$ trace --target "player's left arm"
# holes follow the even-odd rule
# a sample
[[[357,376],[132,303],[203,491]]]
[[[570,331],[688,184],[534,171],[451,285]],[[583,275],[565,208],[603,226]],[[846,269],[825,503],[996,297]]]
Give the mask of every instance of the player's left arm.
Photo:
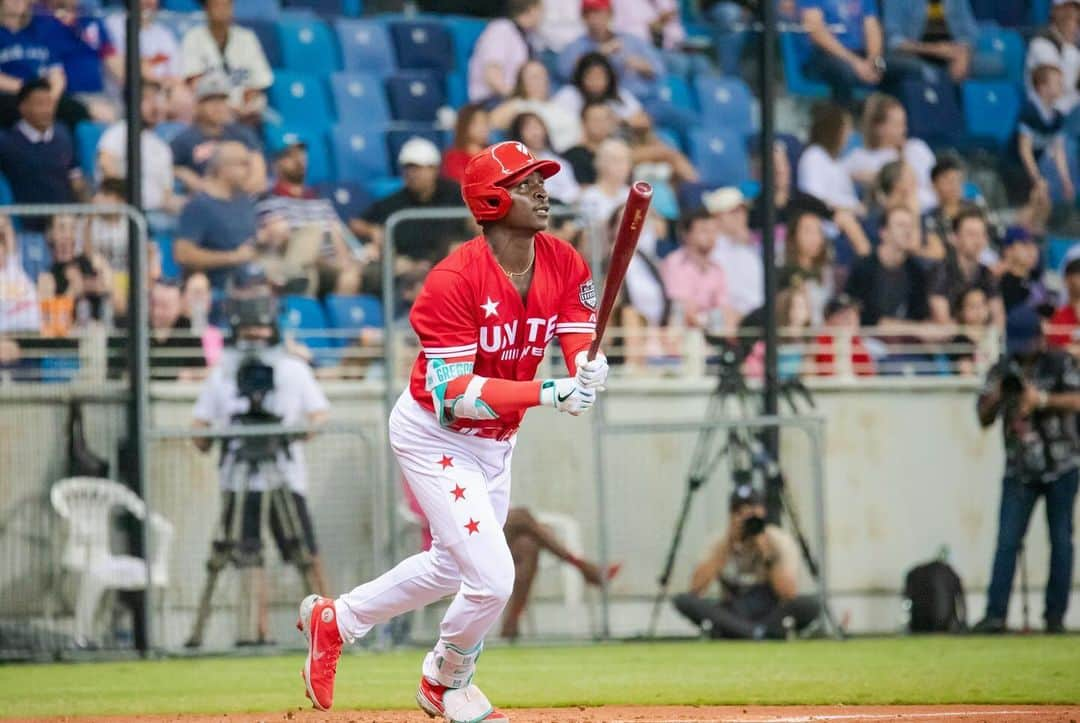
[[[603,390],[608,374],[608,363],[602,352],[598,352],[595,360],[587,361],[587,352],[595,336],[598,295],[588,267],[581,255],[571,250],[568,254],[569,264],[567,276],[568,280],[560,304],[555,328],[568,370],[581,386],[587,389]]]

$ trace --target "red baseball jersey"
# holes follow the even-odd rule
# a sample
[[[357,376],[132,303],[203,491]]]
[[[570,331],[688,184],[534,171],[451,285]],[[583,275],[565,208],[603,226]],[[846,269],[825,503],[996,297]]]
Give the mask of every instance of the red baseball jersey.
[[[472,238],[431,270],[410,313],[410,321],[419,338],[421,348],[412,371],[410,389],[412,396],[429,411],[435,412],[432,389],[455,378],[472,374],[493,379],[531,381],[551,339],[557,335],[572,374],[574,355],[589,345],[595,332],[597,297],[588,267],[579,253],[564,240],[541,232],[534,236],[535,257],[533,278],[525,301],[504,273],[483,236]],[[483,436],[504,438],[516,431],[524,415],[524,410],[492,420],[457,419],[449,422],[450,429]],[[442,360],[442,365],[428,365],[432,360]]]

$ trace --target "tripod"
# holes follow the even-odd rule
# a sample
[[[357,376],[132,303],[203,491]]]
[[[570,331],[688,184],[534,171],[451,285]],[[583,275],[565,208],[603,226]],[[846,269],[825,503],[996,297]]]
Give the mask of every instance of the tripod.
[[[228,473],[226,488],[235,490],[227,520],[223,520],[221,536],[212,541],[211,552],[206,564],[207,573],[195,622],[185,647],[196,648],[201,646],[205,627],[209,617],[214,590],[220,574],[230,562],[239,570],[247,572],[262,568],[261,553],[253,553],[242,548],[244,511],[250,494],[249,482],[256,473],[263,479],[265,489],[260,498],[258,521],[258,538],[263,538],[272,512],[280,525],[283,553],[296,567],[310,590],[318,589],[314,568],[314,556],[308,545],[292,494],[278,464],[278,452],[288,455],[288,438],[282,435],[240,437]],[[260,604],[255,595],[248,597],[248,621],[253,607]],[[223,440],[223,467],[231,445],[232,439]],[[248,593],[254,592],[252,584],[244,584]],[[228,509],[228,492],[222,496]]]
[[[811,576],[821,586],[820,568],[812,552],[779,466],[755,434],[744,428],[727,430],[723,444],[717,444],[718,428],[705,428],[700,431],[692,454],[686,489],[665,564],[658,579],[659,589],[652,608],[648,637],[655,637],[660,611],[668,596],[671,577],[695,493],[711,478],[722,458],[729,457],[736,485],[751,483],[755,468],[779,490],[781,504]],[[751,417],[750,400],[751,393],[739,368],[742,360],[734,347],[725,344],[721,351],[717,385],[707,404],[705,419],[712,420],[724,417],[734,400],[736,416]],[[798,377],[783,382],[779,391],[793,414],[800,413],[797,397],[801,397],[810,408],[815,408],[814,399]],[[840,629],[823,599],[822,612],[826,623],[836,635],[840,636]]]

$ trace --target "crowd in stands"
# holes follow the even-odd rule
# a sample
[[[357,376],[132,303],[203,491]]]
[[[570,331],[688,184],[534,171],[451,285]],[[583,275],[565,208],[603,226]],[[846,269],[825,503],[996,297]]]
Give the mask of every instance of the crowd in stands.
[[[495,140],[513,140],[563,167],[546,185],[553,199],[576,210],[552,223],[588,257],[606,252],[631,181],[645,179],[657,190],[615,321],[626,332],[623,361],[638,368],[673,355],[682,328],[734,335],[759,323],[765,299],[761,253],[763,191],[775,201],[783,374],[975,373],[979,344],[1002,330],[1009,309],[1032,304],[1055,326],[1052,343],[1070,347],[1080,320],[1080,251],[1054,229],[1073,223],[1080,133],[1080,0],[1053,0],[1044,15],[977,0],[778,0],[784,79],[792,115],[772,152],[776,184],[761,190],[753,93],[756,37],[751,3],[661,0],[508,0],[472,5],[490,11],[484,18],[433,14],[438,2],[410,3],[410,11],[365,16],[360,2],[312,3],[295,0],[142,0],[141,189],[150,230],[150,318],[155,346],[195,351],[195,368],[212,361],[221,342],[222,300],[230,269],[257,260],[282,294],[285,326],[337,326],[343,333],[325,347],[372,344],[384,312],[402,321],[430,266],[480,229],[467,216],[400,223],[395,229],[395,308],[383,311],[381,266],[390,215],[405,209],[463,208],[459,184],[467,158]],[[121,204],[126,197],[127,131],[123,111],[125,20],[122,8],[103,0],[0,0],[0,202]],[[128,223],[121,213],[0,219],[0,371],[25,367],[26,336],[61,340],[95,324],[118,329],[127,315]],[[745,372],[760,373],[760,345],[746,344]],[[165,377],[198,375],[175,359],[161,367]],[[342,357],[313,348],[313,363],[332,367]]]

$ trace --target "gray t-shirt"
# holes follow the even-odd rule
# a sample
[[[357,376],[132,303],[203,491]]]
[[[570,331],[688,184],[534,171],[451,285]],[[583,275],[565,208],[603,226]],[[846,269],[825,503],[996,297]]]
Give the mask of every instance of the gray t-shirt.
[[[214,251],[231,251],[248,241],[254,242],[256,231],[256,213],[254,200],[244,194],[239,194],[228,200],[220,199],[201,192],[191,199],[181,212],[175,237],[179,239],[185,239],[204,249]],[[213,288],[219,290],[223,289],[230,270],[229,266],[206,272]]]

